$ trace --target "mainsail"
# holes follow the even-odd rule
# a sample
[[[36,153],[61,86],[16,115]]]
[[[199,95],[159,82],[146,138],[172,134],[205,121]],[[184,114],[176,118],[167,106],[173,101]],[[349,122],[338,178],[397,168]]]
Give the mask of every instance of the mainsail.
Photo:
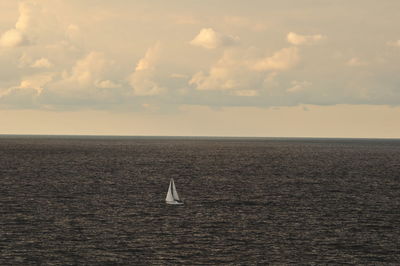
[[[173,197],[176,201],[180,201],[180,199],[175,186],[174,180],[172,178],[172,195]]]

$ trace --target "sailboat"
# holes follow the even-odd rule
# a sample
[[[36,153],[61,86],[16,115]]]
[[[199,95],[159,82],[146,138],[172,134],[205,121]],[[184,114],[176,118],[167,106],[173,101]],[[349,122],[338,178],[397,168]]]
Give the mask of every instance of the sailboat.
[[[177,192],[173,178],[171,178],[169,185],[169,187],[166,198],[166,202],[167,204],[178,205],[182,205],[183,203],[180,199]]]

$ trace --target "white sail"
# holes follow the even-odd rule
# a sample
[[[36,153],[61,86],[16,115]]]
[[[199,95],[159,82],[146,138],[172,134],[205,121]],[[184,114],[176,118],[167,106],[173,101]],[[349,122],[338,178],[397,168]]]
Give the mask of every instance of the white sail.
[[[174,181],[172,178],[172,195],[174,199],[174,200],[179,201],[180,201],[180,199],[175,186]]]
[[[177,192],[174,182],[175,181],[171,178],[167,194],[166,199],[166,203],[169,204],[178,205],[182,205],[183,203],[180,199]]]
[[[173,202],[174,200],[174,198],[172,192],[172,181],[171,179],[169,186],[168,193],[167,191],[166,201],[169,202]]]

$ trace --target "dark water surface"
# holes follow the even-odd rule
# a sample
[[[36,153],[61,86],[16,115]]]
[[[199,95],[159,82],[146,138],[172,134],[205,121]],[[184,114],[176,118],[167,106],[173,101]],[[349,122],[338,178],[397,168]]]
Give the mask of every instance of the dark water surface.
[[[245,139],[194,139],[118,138],[6,137],[2,136],[0,143],[0,265],[107,265],[232,264],[252,265],[257,264],[400,264],[400,141],[391,140]],[[175,179],[178,191],[185,202],[185,206],[167,206],[164,202],[170,177]]]

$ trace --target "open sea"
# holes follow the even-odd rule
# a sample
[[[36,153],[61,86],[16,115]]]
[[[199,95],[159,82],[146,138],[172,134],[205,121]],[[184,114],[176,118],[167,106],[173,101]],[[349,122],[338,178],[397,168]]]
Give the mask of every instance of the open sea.
[[[92,137],[0,136],[0,265],[239,265],[331,264],[400,265],[400,140],[231,138]],[[185,204],[181,206],[166,205],[165,200],[170,178],[174,178],[178,192]]]

